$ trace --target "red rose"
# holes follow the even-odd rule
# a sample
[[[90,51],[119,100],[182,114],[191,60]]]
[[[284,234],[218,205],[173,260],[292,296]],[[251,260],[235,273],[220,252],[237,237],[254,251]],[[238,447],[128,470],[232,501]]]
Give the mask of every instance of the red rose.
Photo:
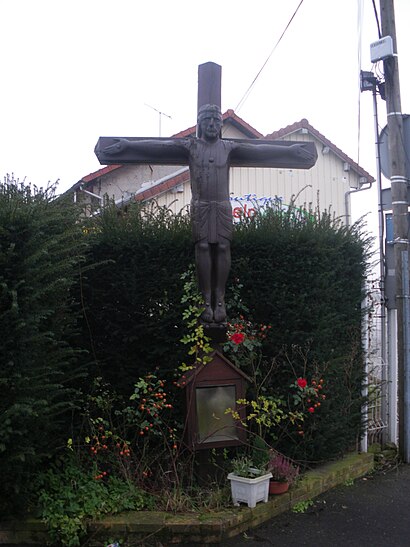
[[[307,412],[314,413],[315,409],[314,411],[314,407],[309,407],[308,410],[309,411]]]
[[[231,341],[237,345],[243,343],[245,336],[244,334],[240,332],[235,332],[237,333],[232,334],[230,338]]]
[[[304,378],[298,378],[297,380],[297,384],[300,388],[304,389],[307,385],[307,380]]]

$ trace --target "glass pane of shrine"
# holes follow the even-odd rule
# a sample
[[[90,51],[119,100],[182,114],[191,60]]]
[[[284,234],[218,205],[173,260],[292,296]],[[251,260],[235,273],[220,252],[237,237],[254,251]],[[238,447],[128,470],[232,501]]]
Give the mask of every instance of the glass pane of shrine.
[[[224,414],[227,408],[236,409],[236,388],[234,384],[227,386],[203,387],[196,388],[196,405],[198,425],[198,440],[200,443],[228,441],[234,439],[238,439],[238,434],[234,418],[229,414]]]

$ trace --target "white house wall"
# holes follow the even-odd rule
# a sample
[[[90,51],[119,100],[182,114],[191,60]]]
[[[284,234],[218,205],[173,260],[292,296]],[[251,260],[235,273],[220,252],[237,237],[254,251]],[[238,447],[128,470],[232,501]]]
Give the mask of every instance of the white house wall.
[[[93,184],[87,186],[87,190],[95,194],[115,201],[124,200],[135,194],[138,189],[142,186],[151,184],[160,179],[172,173],[177,169],[175,166],[145,165],[125,165],[120,168],[113,171],[96,180]],[[79,191],[78,196],[85,203],[97,202],[88,194]]]

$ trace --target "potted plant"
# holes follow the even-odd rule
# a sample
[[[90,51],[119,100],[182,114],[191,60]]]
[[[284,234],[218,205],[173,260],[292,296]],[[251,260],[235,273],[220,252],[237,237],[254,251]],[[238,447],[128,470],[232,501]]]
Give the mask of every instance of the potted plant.
[[[254,467],[252,459],[245,456],[241,456],[232,461],[232,472],[227,476],[231,483],[231,488],[233,504],[237,507],[241,502],[245,503],[252,508],[256,506],[256,503],[260,501],[267,502],[269,493],[269,482],[272,474],[264,468],[260,468]]]
[[[286,492],[289,488],[289,486],[295,482],[299,474],[299,466],[293,463],[290,459],[274,450],[271,450],[267,468],[270,472],[272,476],[269,486],[269,494],[280,494]]]

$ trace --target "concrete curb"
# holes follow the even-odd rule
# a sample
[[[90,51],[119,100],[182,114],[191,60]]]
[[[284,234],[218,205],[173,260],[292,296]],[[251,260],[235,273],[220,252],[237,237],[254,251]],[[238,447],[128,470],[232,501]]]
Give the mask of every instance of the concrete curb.
[[[173,514],[162,512],[132,512],[109,517],[89,525],[89,540],[86,544],[92,547],[100,547],[106,544],[107,538],[115,538],[119,541],[134,541],[154,538],[169,544],[185,543],[196,544],[218,544],[247,530],[256,527],[279,514],[291,509],[296,503],[312,499],[332,488],[365,475],[373,469],[374,461],[373,454],[351,454],[337,461],[329,463],[303,475],[302,479],[285,494],[271,497],[267,503],[259,503],[252,509],[247,507],[233,508],[217,512]],[[28,544],[47,545],[47,531],[40,521],[30,520],[23,522],[0,522],[0,544]]]

